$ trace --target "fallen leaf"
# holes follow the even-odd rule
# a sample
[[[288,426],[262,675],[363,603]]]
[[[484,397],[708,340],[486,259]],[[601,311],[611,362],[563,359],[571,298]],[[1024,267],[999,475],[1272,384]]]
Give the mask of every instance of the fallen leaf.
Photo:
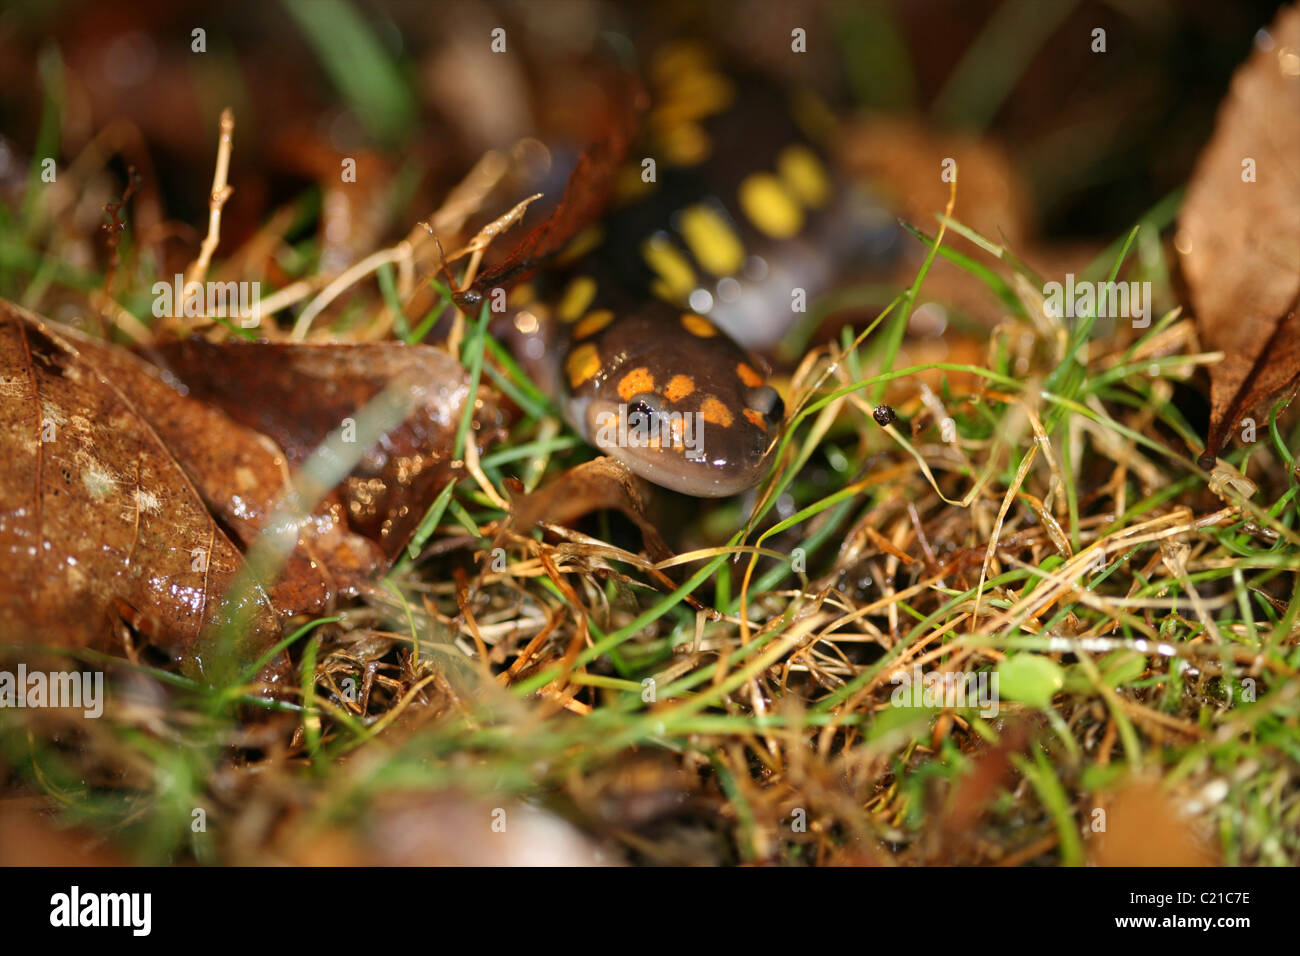
[[[30,798],[10,797],[0,801],[0,867],[56,867],[126,866],[131,862],[106,844],[102,836],[85,827],[70,827],[61,823],[43,803]]]
[[[599,218],[612,194],[616,175],[631,143],[646,102],[646,92],[628,76],[621,76],[611,82],[604,107],[603,134],[582,152],[568,180],[564,194],[555,209],[538,225],[525,235],[504,260],[479,274],[469,287],[456,293],[455,300],[464,312],[476,308],[486,293],[494,287],[509,288],[563,251],[568,243]]]
[[[645,512],[651,493],[649,483],[633,473],[623,464],[615,459],[602,456],[574,467],[536,491],[516,498],[512,503],[512,522],[519,531],[526,531],[542,520],[558,525],[570,524],[586,514],[605,509],[618,510],[636,525],[641,532],[647,550],[653,560],[660,561],[670,558],[673,554]]]
[[[949,199],[951,181],[939,176],[952,168],[957,175],[957,199],[953,217],[993,241],[1014,249],[1022,248],[1033,230],[1030,204],[1023,182],[1006,151],[991,138],[962,133],[942,133],[910,118],[874,117],[847,124],[841,157],[855,178],[873,183],[891,210],[932,236],[939,226],[935,216],[942,213]],[[944,241],[965,253],[983,258],[986,253],[962,237],[951,235]]]
[[[101,341],[78,339],[78,349],[127,394],[142,417],[150,423],[192,481],[219,524],[244,551],[251,547],[284,502],[294,500],[287,455],[268,436],[235,422],[223,412],[191,396],[183,395],[156,369],[128,351]],[[330,613],[339,599],[356,595],[362,584],[387,565],[377,545],[349,530],[344,502],[333,492],[307,513],[293,516],[296,541],[275,581],[268,583],[271,603],[282,618]]]
[[[1300,384],[1300,124],[1300,7],[1290,6],[1260,38],[1246,63],[1237,71],[1219,113],[1214,135],[1198,160],[1179,219],[1177,243],[1203,347],[1224,353],[1224,360],[1211,368],[1211,420],[1202,465],[1209,468],[1243,418]]]
[[[454,460],[454,442],[469,389],[469,378],[461,364],[441,349],[388,342],[339,345],[221,342],[193,339],[149,348],[148,357],[171,375],[187,394],[215,406],[238,423],[269,437],[283,451],[290,466],[301,466],[337,429],[359,429],[359,412],[392,384],[411,386],[414,410],[370,447],[337,490],[351,530],[375,542],[389,562],[401,552],[436,496],[448,482],[464,476],[464,463]],[[497,411],[490,401],[478,398],[473,433],[482,451],[497,434]]]
[[[12,304],[0,300],[0,442],[4,443],[0,478],[0,637],[5,643],[58,645],[109,650],[122,620],[191,676],[213,681],[221,664],[252,662],[280,637],[276,616],[265,592],[254,583],[225,598],[245,565],[239,550],[210,514],[197,489],[159,435],[127,395],[70,336]],[[224,644],[228,624],[237,621],[231,648]]]
[[[1100,828],[1087,834],[1089,859],[1095,866],[1120,866],[1202,867],[1216,865],[1217,861],[1211,842],[1198,830],[1196,819],[1188,812],[1186,803],[1164,789],[1158,781],[1136,780],[1097,801],[1105,816],[1088,815]]]

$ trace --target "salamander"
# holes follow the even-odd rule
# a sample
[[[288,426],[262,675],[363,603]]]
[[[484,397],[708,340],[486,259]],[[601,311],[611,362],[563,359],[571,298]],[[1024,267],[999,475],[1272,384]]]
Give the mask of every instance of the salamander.
[[[653,106],[647,118],[648,136],[619,178],[613,210],[577,236],[537,280],[513,288],[509,300],[515,353],[560,405],[565,417],[584,439],[650,481],[690,496],[713,497],[736,494],[763,478],[784,425],[784,401],[767,380],[768,366],[748,350],[772,346],[811,300],[853,261],[880,260],[896,241],[895,224],[871,198],[839,181],[781,104],[782,97],[757,79],[737,80],[718,69],[708,52],[691,44],[662,50],[651,63]]]

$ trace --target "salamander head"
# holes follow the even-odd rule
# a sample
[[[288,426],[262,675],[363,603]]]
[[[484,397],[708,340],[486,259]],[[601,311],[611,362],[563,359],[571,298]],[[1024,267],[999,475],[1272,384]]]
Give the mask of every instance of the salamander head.
[[[784,408],[778,393],[765,382],[756,362],[704,318],[656,304],[624,317],[607,321],[597,332],[584,336],[579,322],[565,363],[569,390],[567,415],[588,441],[651,482],[692,496],[717,497],[735,494],[756,484],[764,476],[784,420]]]

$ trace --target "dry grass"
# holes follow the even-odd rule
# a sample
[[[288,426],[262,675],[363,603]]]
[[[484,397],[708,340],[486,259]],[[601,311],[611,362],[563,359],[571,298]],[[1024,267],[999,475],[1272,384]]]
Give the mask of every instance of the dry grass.
[[[504,391],[522,411],[507,441],[470,465],[471,476],[435,501],[409,555],[359,603],[290,636],[302,692],[293,703],[260,704],[243,687],[208,689],[170,674],[84,653],[71,655],[107,669],[114,688],[103,720],[89,722],[51,710],[0,714],[8,811],[57,808],[59,823],[88,828],[118,858],[160,862],[350,862],[518,860],[543,851],[558,862],[599,859],[657,863],[959,863],[1207,862],[1280,864],[1300,862],[1297,598],[1295,426],[1276,421],[1209,475],[1195,465],[1201,434],[1179,410],[1188,382],[1216,356],[1198,353],[1192,323],[1172,309],[1145,329],[1043,319],[1036,277],[1013,254],[946,217],[913,283],[864,330],[808,353],[793,378],[790,423],[775,470],[756,493],[725,502],[684,503],[684,553],[659,564],[645,558],[631,529],[608,515],[575,528],[512,529],[504,521],[507,477],[533,488],[590,455],[477,320],[459,327],[453,343],[475,379]],[[419,323],[405,312],[436,252],[416,224],[407,239],[336,278],[302,273],[271,299],[271,312],[302,306],[283,337],[417,340],[451,301],[445,284]],[[933,259],[941,253],[1009,306],[975,361],[900,361],[935,344],[904,337]],[[997,716],[970,706],[894,706],[895,678],[913,672],[1000,678]],[[488,192],[480,168],[430,222],[463,221]],[[1156,283],[1156,301],[1171,301],[1163,262],[1145,257],[1124,276]],[[996,264],[981,267],[944,246],[943,228],[977,242]],[[1094,275],[1119,275],[1136,231],[1095,264]],[[882,429],[871,412],[883,395],[903,418]],[[1164,203],[1138,226],[1148,236],[1170,224]],[[539,808],[575,825],[559,844]],[[118,275],[118,298],[131,297],[131,276]],[[110,298],[105,315],[135,313]],[[496,828],[498,809],[522,824]],[[136,290],[150,284],[137,260]]]

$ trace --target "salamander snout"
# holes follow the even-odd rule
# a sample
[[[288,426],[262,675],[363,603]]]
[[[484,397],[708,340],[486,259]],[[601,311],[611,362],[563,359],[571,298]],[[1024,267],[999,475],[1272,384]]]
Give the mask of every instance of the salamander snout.
[[[611,326],[609,337],[598,343],[599,370],[575,389],[571,411],[588,440],[645,478],[664,487],[695,496],[714,497],[736,494],[762,480],[785,419],[783,401],[758,370],[758,363],[718,330],[699,336],[704,327],[692,322],[696,335],[664,334],[664,325],[631,321],[624,327]]]

